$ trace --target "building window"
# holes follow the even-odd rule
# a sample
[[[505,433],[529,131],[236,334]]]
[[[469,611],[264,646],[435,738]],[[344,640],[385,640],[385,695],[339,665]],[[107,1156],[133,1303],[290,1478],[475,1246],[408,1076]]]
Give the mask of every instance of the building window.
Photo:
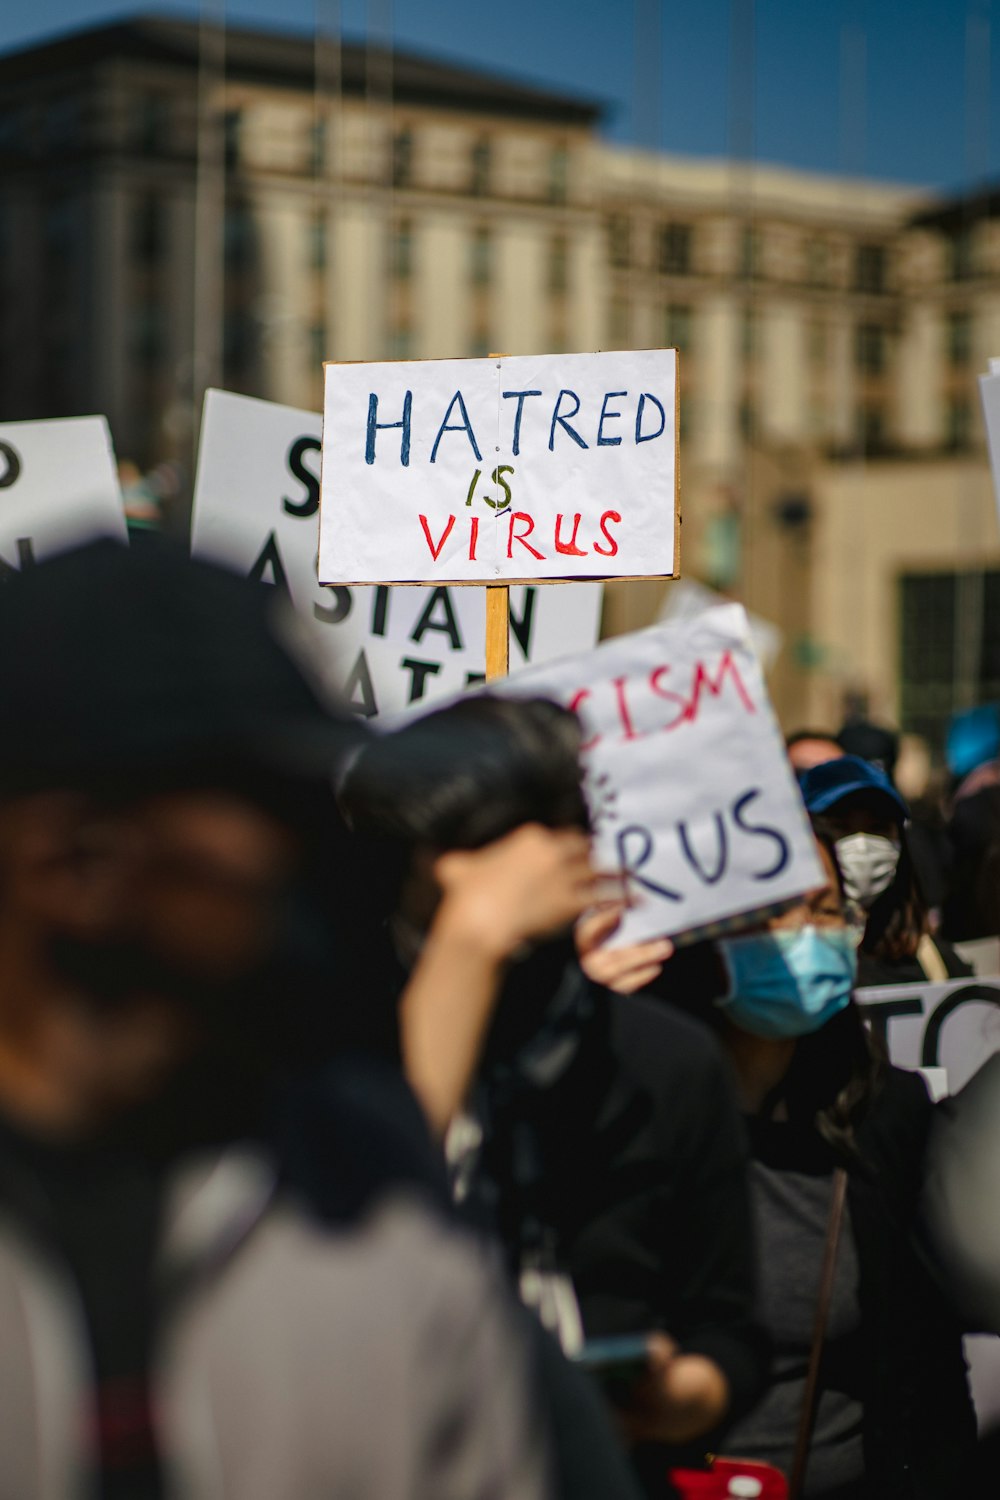
[[[971,444],[972,430],[972,413],[970,403],[966,396],[959,395],[949,399],[946,410],[946,444],[949,451],[956,453],[966,451]]]
[[[487,329],[480,328],[471,335],[468,348],[470,357],[477,358],[486,358],[491,352],[492,340]]]
[[[903,731],[923,735],[937,752],[943,752],[945,734],[951,714],[970,703],[1000,700],[1000,572],[950,573],[905,574],[900,580],[900,720]],[[964,671],[956,674],[956,662],[964,659]]]
[[[615,215],[609,219],[607,225],[608,255],[611,266],[617,268],[627,268],[630,263],[630,251],[631,227],[627,216]]]
[[[148,369],[161,363],[165,354],[165,327],[162,304],[154,301],[145,301],[136,305],[132,312],[129,344],[132,356],[138,363]]]
[[[327,337],[325,323],[321,320],[316,320],[310,326],[308,335],[309,347],[309,359],[310,369],[319,370],[328,357],[327,350]]]
[[[818,287],[827,284],[829,277],[829,246],[826,240],[819,238],[813,238],[808,241],[806,248],[806,276],[809,284]]]
[[[755,404],[751,396],[745,396],[739,405],[738,419],[740,435],[744,442],[752,442],[755,438],[757,432],[758,422]]]
[[[759,231],[746,226],[742,231],[740,247],[740,274],[745,278],[754,278],[760,274],[761,258],[761,236]]]
[[[392,140],[392,151],[391,174],[393,187],[404,188],[411,184],[413,167],[413,132],[409,127],[405,127],[395,133]]]
[[[74,250],[76,234],[76,215],[73,200],[67,197],[57,197],[47,204],[44,212],[43,227],[44,242],[46,254],[50,260],[62,262],[70,259]]]
[[[224,225],[224,255],[226,267],[231,271],[238,272],[249,268],[254,260],[256,234],[253,217],[248,205],[244,203],[232,203],[226,206]]]
[[[310,172],[321,173],[325,168],[327,160],[328,128],[328,121],[324,118],[316,118],[310,123],[308,139],[308,160]]]
[[[488,137],[480,137],[473,145],[470,163],[470,191],[475,196],[484,196],[490,192],[492,169],[492,146]]]
[[[243,120],[241,110],[228,110],[223,117],[223,152],[226,169],[232,169],[239,165],[241,155]]]
[[[611,303],[610,310],[610,337],[612,346],[619,349],[629,347],[629,304],[624,298],[614,298]]]
[[[756,309],[751,307],[743,307],[740,325],[740,352],[744,361],[753,361],[759,353],[760,337],[760,322],[759,315]]]
[[[308,267],[316,271],[322,271],[327,266],[327,226],[325,216],[317,213],[306,225],[306,246]]]
[[[973,247],[971,230],[964,228],[957,231],[951,239],[949,259],[951,279],[956,281],[968,279],[973,273]]]
[[[661,272],[667,274],[685,274],[689,272],[691,264],[691,249],[692,233],[689,225],[672,222],[661,226],[658,243],[658,267]]]
[[[827,356],[827,326],[822,320],[812,320],[808,326],[808,355],[809,363],[813,366],[820,366],[825,364]]]
[[[972,352],[972,320],[968,311],[958,311],[948,314],[946,327],[947,337],[947,350],[949,362],[953,368],[964,368],[970,363]]]
[[[492,279],[493,265],[493,240],[491,230],[486,226],[479,226],[474,231],[470,244],[469,275],[472,285],[481,287],[489,285]]]
[[[257,338],[257,327],[254,319],[247,309],[236,307],[226,311],[223,327],[223,365],[226,379],[239,379],[246,373],[255,355]]]
[[[155,196],[150,194],[141,198],[136,205],[132,225],[132,252],[136,261],[147,265],[155,263],[162,255],[164,243],[163,203]]]
[[[162,93],[146,93],[136,97],[133,106],[133,116],[131,133],[134,146],[141,154],[154,155],[163,150],[170,138],[170,99]]]
[[[664,341],[666,347],[676,349],[682,354],[688,354],[691,348],[692,308],[686,304],[671,303],[665,308],[664,323]]]
[[[395,280],[404,281],[412,277],[413,265],[413,243],[412,226],[409,220],[404,219],[397,222],[392,230],[390,240],[390,274]]]
[[[884,372],[886,365],[886,337],[884,328],[877,324],[862,323],[858,325],[855,331],[855,366],[860,373],[871,375],[878,375]]]
[[[413,356],[413,342],[411,329],[404,325],[399,325],[390,330],[388,338],[388,358],[395,360],[410,360]]]
[[[552,148],[549,158],[549,201],[554,204],[566,203],[568,193],[569,155],[566,146],[560,143]]]
[[[857,446],[863,454],[878,454],[884,452],[886,447],[886,437],[883,407],[879,404],[866,402],[860,405],[857,411],[855,420]]]
[[[554,294],[561,294],[566,292],[568,285],[568,245],[565,235],[559,234],[552,237],[549,246],[548,281],[548,290]]]
[[[862,243],[856,247],[854,284],[857,291],[876,294],[884,292],[886,288],[887,259],[885,247],[881,245]]]

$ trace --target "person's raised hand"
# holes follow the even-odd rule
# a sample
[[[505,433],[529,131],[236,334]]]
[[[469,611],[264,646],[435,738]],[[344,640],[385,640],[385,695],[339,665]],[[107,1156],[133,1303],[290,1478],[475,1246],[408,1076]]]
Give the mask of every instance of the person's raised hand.
[[[714,1429],[724,1418],[729,1402],[728,1384],[719,1367],[706,1356],[678,1352],[676,1343],[667,1334],[655,1333],[648,1338],[649,1361],[646,1373],[632,1389],[627,1406],[620,1415],[627,1436],[636,1442],[649,1441],[676,1444],[692,1442]]]
[[[624,902],[611,902],[584,914],[575,925],[575,941],[580,964],[588,978],[620,994],[631,994],[643,988],[658,977],[664,965],[674,952],[674,945],[668,937],[612,949],[604,945],[618,928],[626,909]]]
[[[526,824],[491,844],[473,851],[450,851],[436,858],[432,872],[442,894],[441,918],[475,938],[499,959],[510,957],[522,944],[548,937],[567,928],[594,902],[598,878],[591,863],[589,838],[577,829],[550,829],[538,824]]]

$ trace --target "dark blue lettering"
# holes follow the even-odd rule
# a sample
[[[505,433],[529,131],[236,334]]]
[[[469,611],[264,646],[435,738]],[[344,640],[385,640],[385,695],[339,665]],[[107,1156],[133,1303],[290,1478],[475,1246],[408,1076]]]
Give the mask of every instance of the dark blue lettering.
[[[376,393],[370,393],[367,427],[365,461],[369,466],[375,462],[376,431],[402,428],[401,451],[401,463],[404,467],[409,465],[411,432],[412,392],[408,390],[405,394],[401,420],[394,422],[377,422],[378,398]]]
[[[616,446],[621,444],[622,440],[621,436],[604,437],[602,432],[606,418],[619,419],[622,415],[620,411],[608,411],[608,402],[615,397],[624,397],[628,395],[627,390],[606,392],[603,402],[598,426],[596,442],[598,446]]]
[[[568,418],[576,415],[580,409],[580,398],[576,393],[568,389],[561,389],[557,398],[552,417],[548,447],[550,451],[554,451],[554,435],[556,424],[562,426],[567,433],[580,448],[587,449],[588,445],[574,428],[570,425]],[[560,414],[561,405],[564,396],[571,397],[576,404],[565,416]]]
[[[543,393],[539,390],[525,390],[521,391],[505,391],[501,393],[504,400],[516,398],[518,402],[514,421],[512,453],[514,457],[519,455],[520,432],[524,402],[527,397],[539,396]]]
[[[445,432],[451,431],[455,432],[464,431],[468,438],[476,459],[481,462],[482,458],[461,391],[459,389],[452,398],[436,437],[431,453],[430,462],[435,463],[439,444]],[[461,413],[461,421],[452,425],[448,421],[457,403]]]
[[[663,406],[657,398],[649,393],[641,393],[637,407],[635,429],[635,440],[636,444],[656,439],[664,433],[666,426],[666,414]],[[642,421],[645,404],[647,400],[657,407],[661,419],[659,428],[654,432],[642,433]]]

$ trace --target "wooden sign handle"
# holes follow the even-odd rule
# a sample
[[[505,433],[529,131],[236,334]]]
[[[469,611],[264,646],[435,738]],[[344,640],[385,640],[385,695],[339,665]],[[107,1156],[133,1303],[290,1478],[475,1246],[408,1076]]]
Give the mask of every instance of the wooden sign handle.
[[[506,676],[509,670],[509,584],[486,585],[486,681]],[[491,353],[488,358],[498,360],[504,357],[502,353]]]
[[[488,681],[507,675],[509,668],[509,586],[505,584],[486,585],[486,677]]]

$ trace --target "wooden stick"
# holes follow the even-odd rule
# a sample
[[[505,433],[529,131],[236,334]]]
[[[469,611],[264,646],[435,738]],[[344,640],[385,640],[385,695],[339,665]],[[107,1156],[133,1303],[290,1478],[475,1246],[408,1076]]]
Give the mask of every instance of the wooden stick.
[[[509,668],[509,586],[505,584],[486,585],[486,677],[488,681],[507,675]]]
[[[509,584],[486,585],[486,681],[506,676],[509,670]],[[500,352],[491,352],[488,357],[493,360],[500,360],[506,356]]]

